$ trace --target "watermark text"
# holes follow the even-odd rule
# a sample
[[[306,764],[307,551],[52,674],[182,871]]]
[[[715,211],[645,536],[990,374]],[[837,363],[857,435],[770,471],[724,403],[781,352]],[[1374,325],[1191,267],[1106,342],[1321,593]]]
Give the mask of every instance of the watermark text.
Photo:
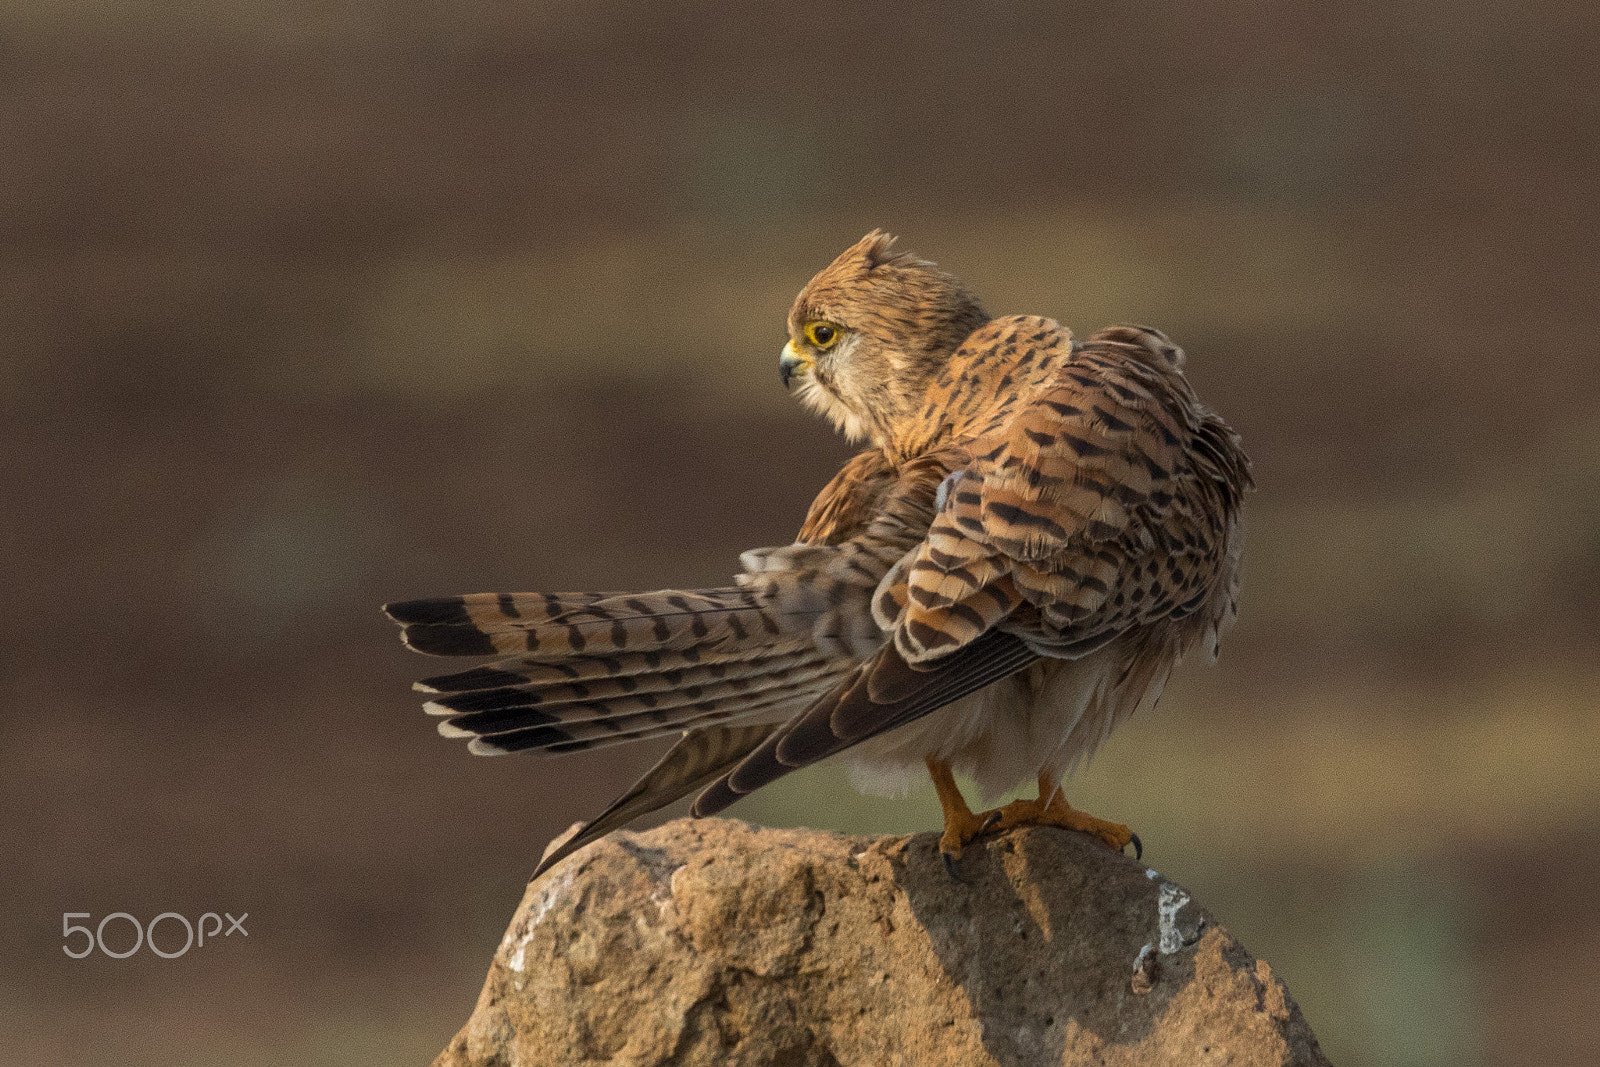
[[[92,913],[63,913],[63,951],[69,958],[82,959],[97,951],[116,960],[130,957],[144,947],[159,957],[173,959],[183,956],[193,948],[204,948],[209,940],[237,935],[250,936],[244,925],[249,913],[243,913],[236,918],[230,913],[205,912],[195,923],[177,912],[162,912],[144,924],[128,912],[113,912],[102,917],[94,927],[74,923],[76,919],[92,920]],[[108,927],[112,935],[109,946],[107,940]],[[161,944],[156,940],[159,927]]]

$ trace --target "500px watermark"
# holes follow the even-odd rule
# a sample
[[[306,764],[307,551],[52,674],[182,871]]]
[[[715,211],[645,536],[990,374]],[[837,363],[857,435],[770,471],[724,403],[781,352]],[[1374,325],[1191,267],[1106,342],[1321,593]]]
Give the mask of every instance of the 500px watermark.
[[[243,913],[237,919],[229,913],[207,912],[200,916],[197,925],[177,912],[162,912],[143,926],[131,913],[115,912],[104,916],[92,931],[88,926],[72,923],[76,919],[92,919],[92,913],[63,913],[63,952],[73,959],[87,958],[97,948],[106,956],[117,959],[128,958],[145,945],[155,954],[166,959],[180,958],[193,947],[204,947],[208,936],[214,941],[219,933],[225,938],[236,933],[249,937],[243,924],[249,913]],[[107,947],[105,937],[106,927],[115,920],[120,920],[133,927],[134,939],[131,947],[118,951]],[[157,927],[164,922],[170,931],[162,934],[169,948],[176,938],[174,924],[181,925],[185,935],[181,947],[169,952],[156,944]],[[71,943],[76,935],[82,935],[81,949],[76,951]],[[229,924],[225,932],[222,923],[225,916]]]

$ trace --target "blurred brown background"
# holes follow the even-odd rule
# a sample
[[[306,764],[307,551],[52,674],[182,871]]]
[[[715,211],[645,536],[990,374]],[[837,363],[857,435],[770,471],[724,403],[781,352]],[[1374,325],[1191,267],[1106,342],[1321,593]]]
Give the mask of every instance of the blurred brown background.
[[[465,1021],[492,950],[546,839],[607,801],[654,757],[634,748],[542,761],[474,759],[436,737],[407,684],[440,665],[405,653],[376,609],[383,600],[484,590],[721,584],[746,546],[784,543],[848,447],[785,398],[775,370],[789,299],[834,253],[879,224],[968,280],[995,313],[1048,313],[1082,333],[1117,319],[1159,324],[1186,346],[1198,390],[1240,428],[1257,463],[1242,619],[1217,670],[1186,666],[1158,710],[1121,732],[1073,788],[1076,803],[1138,826],[1151,863],[1191,887],[1287,981],[1337,1064],[1592,1064],[1600,1041],[1600,713],[1600,401],[1594,376],[1600,13],[1588,3],[1339,2],[1296,6],[1163,2],[753,6],[696,3],[0,2],[0,400],[4,421],[0,717],[0,1045],[13,1063],[378,1064],[425,1061]],[[249,912],[248,931],[173,959],[63,956],[61,914]],[[935,800],[865,801],[822,767],[734,809],[755,821],[878,831],[936,827]]]

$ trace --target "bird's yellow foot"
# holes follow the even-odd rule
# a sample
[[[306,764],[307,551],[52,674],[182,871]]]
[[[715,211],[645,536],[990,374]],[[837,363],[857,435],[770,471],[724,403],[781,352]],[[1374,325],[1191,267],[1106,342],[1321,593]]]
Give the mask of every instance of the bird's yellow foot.
[[[1001,814],[998,810],[975,814],[971,811],[961,794],[947,763],[929,756],[926,761],[943,809],[944,829],[939,842],[939,849],[945,865],[952,877],[960,878],[955,863],[961,857],[964,845],[975,837],[991,828],[999,821]]]
[[[947,815],[944,829],[939,842],[941,854],[945,857],[948,866],[960,858],[965,844],[992,827],[998,822],[1000,815],[997,811],[975,814],[969,811],[955,816]]]
[[[1016,800],[1000,809],[995,829],[1003,831],[1025,825],[1049,825],[1088,833],[1098,838],[1115,850],[1122,851],[1130,844],[1134,846],[1136,859],[1142,858],[1142,841],[1126,825],[1109,822],[1073,808],[1065,800],[1059,785],[1051,775],[1041,774],[1039,780],[1040,797],[1036,800]]]

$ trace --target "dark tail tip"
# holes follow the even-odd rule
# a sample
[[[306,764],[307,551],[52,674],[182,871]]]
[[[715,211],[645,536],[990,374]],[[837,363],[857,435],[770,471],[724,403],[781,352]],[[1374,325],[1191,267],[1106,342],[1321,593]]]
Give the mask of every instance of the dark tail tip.
[[[524,684],[528,679],[516,673],[491,667],[478,667],[465,671],[426,678],[416,684],[425,692],[450,693],[487,690]]]
[[[449,625],[405,624],[402,636],[408,647],[424,654],[444,656],[481,656],[496,655],[498,651],[490,636],[471,625]]]
[[[384,605],[382,610],[395,622],[404,625],[418,624],[427,625],[462,625],[471,623],[463,597],[420,599],[395,602]]]

